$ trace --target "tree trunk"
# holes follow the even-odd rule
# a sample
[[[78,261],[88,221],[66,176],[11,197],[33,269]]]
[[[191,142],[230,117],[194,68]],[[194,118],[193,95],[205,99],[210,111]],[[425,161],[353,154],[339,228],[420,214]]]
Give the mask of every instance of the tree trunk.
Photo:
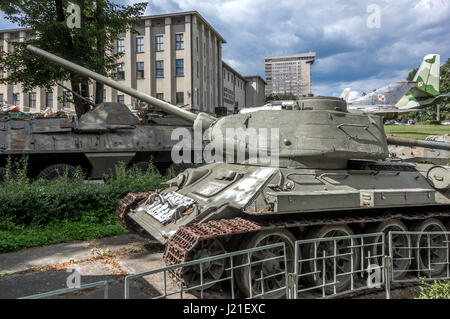
[[[440,118],[440,104],[437,104],[437,108],[436,119],[439,123],[441,119]]]
[[[102,18],[103,13],[104,9],[104,2],[100,0],[96,1],[96,9],[95,16],[97,29],[97,33],[96,46],[100,59],[97,71],[98,72],[103,75],[106,75],[104,69],[105,71],[105,48],[103,44],[104,39],[103,38],[103,34],[105,33],[104,22]],[[95,89],[95,104],[101,104],[104,100],[104,84],[100,82],[96,82]]]
[[[66,18],[64,13],[63,2],[62,0],[55,0],[56,16],[56,20],[60,22],[65,22]],[[84,102],[74,94],[73,97],[77,118],[79,118],[85,113],[85,109]],[[79,82],[75,78],[75,74],[71,74],[70,80],[72,91],[81,95],[80,86]],[[73,47],[72,37],[69,32],[65,32],[64,36],[67,44],[68,50],[69,52]]]
[[[81,83],[81,95],[86,98],[88,99],[90,98],[89,93],[89,84],[87,79],[84,79]],[[91,108],[88,102],[82,101],[83,108],[84,112],[83,113],[89,112]]]

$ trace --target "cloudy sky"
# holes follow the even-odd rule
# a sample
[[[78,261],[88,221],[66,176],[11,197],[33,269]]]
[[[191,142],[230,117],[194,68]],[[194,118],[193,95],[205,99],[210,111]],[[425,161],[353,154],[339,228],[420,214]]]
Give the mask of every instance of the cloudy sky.
[[[315,95],[338,95],[346,86],[360,92],[367,92],[398,80],[404,80],[411,69],[420,65],[422,58],[429,53],[439,53],[443,64],[450,56],[450,0],[309,0],[153,0],[148,3],[146,14],[154,14],[196,10],[228,41],[223,47],[223,59],[244,75],[258,74],[264,77],[264,56],[290,54],[308,51],[317,51],[317,58],[312,68],[312,90]],[[0,15],[0,29],[12,26]],[[142,1],[128,0],[129,3]]]

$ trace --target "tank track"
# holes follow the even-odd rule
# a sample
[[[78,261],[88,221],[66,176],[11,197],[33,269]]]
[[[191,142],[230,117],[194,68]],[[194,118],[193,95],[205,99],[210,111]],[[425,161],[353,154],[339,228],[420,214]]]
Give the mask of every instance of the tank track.
[[[189,261],[189,255],[200,241],[213,238],[221,238],[226,236],[252,232],[260,230],[287,228],[306,226],[319,226],[333,224],[349,224],[362,223],[381,222],[392,219],[420,220],[435,217],[450,217],[450,209],[444,210],[438,209],[435,211],[408,214],[392,212],[377,216],[351,216],[335,218],[304,218],[296,220],[282,221],[252,221],[238,217],[234,219],[218,220],[182,227],[167,241],[163,257],[167,266],[177,264]]]
[[[139,193],[128,193],[125,197],[120,200],[116,209],[116,213],[118,217],[120,223],[123,227],[132,232],[141,235],[145,236],[146,232],[127,216],[131,209],[135,208],[141,203],[149,197],[153,192],[141,192]],[[145,237],[152,237],[149,234]]]

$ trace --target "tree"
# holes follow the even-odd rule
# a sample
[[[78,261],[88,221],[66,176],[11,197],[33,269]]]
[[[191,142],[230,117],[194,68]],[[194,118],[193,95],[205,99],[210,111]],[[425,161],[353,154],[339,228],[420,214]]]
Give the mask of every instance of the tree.
[[[270,101],[285,100],[296,100],[298,99],[296,95],[290,94],[272,94],[267,96],[266,97],[266,102]]]
[[[23,42],[13,42],[14,52],[4,53],[0,56],[0,68],[7,71],[7,77],[0,79],[0,83],[7,84],[14,84],[21,83],[25,91],[29,91],[37,87],[43,87],[49,90],[60,81],[70,81],[76,113],[79,117],[90,109],[89,103],[79,98],[77,94],[89,99],[89,79],[82,77],[55,64],[44,60],[32,54],[25,49],[28,43],[104,75],[115,76],[118,60],[123,54],[115,51],[115,42],[121,34],[134,27],[147,6],[147,2],[130,5],[120,5],[108,0],[76,0],[72,1],[60,0],[47,1],[41,0],[30,0],[8,1],[0,0],[0,10],[4,11],[7,19],[21,27],[29,28],[39,36],[27,39]],[[70,14],[65,9],[70,3],[79,5],[81,13],[81,28],[69,28],[66,21]],[[103,84],[96,82],[95,103],[101,103],[103,99]]]

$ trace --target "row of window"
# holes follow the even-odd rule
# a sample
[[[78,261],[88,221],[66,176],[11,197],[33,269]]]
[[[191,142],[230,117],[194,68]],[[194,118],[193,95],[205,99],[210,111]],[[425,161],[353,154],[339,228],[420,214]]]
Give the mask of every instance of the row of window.
[[[184,48],[184,34],[182,33],[179,33],[175,34],[175,49],[178,50],[183,50]],[[158,51],[164,51],[164,36],[162,35],[156,35],[155,38],[155,50]],[[136,37],[136,53],[143,53],[144,51],[144,37]],[[116,45],[117,53],[121,53],[125,52],[125,40],[123,39],[118,39],[116,43]]]
[[[156,60],[155,63],[155,73],[157,78],[164,78],[164,60]],[[145,69],[144,62],[136,62],[136,79],[144,79]],[[176,76],[181,77],[179,76],[184,76],[184,59],[176,59]],[[117,80],[125,80],[125,63],[120,63],[117,68]]]
[[[176,92],[176,104],[184,104],[184,92]],[[120,103],[124,104],[125,103],[125,99],[124,95],[117,95],[117,102]],[[157,99],[164,100],[164,93],[156,93],[156,96],[155,96]],[[105,97],[104,100],[106,99]],[[106,94],[105,95],[106,97]]]
[[[36,103],[36,92],[28,92],[29,103],[28,107],[32,108],[36,108],[37,104]],[[53,92],[45,92],[45,107],[53,107]],[[184,104],[184,92],[176,92],[176,104]],[[13,93],[13,99],[12,104],[16,106],[20,106],[20,93]],[[64,91],[63,93],[64,103],[64,107],[68,107],[69,105],[68,99],[70,98],[70,93]],[[117,102],[124,104],[125,100],[124,95],[117,95]],[[164,100],[164,93],[156,93],[156,98],[161,99],[159,100]],[[0,93],[0,106],[3,106],[4,102],[4,95]],[[106,102],[106,90],[104,90],[104,96],[103,101]]]

